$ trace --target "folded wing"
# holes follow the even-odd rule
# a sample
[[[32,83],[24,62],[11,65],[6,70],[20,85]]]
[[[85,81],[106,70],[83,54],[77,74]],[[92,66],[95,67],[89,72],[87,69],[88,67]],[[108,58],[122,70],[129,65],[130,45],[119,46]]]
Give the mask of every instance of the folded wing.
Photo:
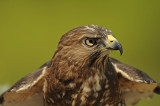
[[[160,84],[154,80],[145,73],[133,67],[126,64],[124,64],[113,58],[110,58],[110,60],[112,63],[116,71],[118,76],[121,89],[123,98],[125,99],[126,105],[133,105],[137,103],[140,99],[148,97],[152,97],[154,92],[155,93],[160,94]]]
[[[20,80],[8,90],[1,95],[0,98],[0,104],[3,106],[43,106],[43,91],[42,93],[44,79],[45,73],[46,75],[47,68],[50,62],[47,62],[38,69]]]

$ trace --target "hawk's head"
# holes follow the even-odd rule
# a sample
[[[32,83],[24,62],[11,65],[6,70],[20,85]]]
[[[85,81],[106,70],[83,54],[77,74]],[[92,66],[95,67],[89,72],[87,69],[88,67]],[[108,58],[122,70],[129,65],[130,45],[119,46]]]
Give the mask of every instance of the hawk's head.
[[[62,54],[64,58],[69,60],[71,61],[80,62],[81,60],[84,62],[90,58],[92,59],[102,57],[109,54],[111,50],[120,50],[121,55],[123,51],[122,48],[121,44],[114,38],[112,32],[109,30],[105,28],[93,25],[87,25],[89,26],[84,26],[78,27],[74,29],[73,29],[64,35],[62,37],[58,45],[58,48],[56,54],[55,52],[55,56],[61,54]]]

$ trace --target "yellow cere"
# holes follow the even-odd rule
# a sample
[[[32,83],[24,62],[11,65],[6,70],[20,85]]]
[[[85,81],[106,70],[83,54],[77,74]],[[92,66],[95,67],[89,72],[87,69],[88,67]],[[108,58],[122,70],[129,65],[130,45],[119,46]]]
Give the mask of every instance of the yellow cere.
[[[110,44],[114,43],[116,39],[111,35],[108,35],[108,40]]]

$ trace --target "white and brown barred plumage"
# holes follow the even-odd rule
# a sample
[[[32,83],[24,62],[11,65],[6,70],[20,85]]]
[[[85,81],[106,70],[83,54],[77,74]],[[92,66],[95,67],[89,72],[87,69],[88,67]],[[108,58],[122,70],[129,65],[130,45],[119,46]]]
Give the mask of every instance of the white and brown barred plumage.
[[[137,103],[141,98],[146,97],[151,97],[153,94],[153,92],[160,94],[160,85],[146,74],[141,71],[130,66],[122,63],[113,58],[108,57],[111,50],[117,50],[119,49],[122,54],[122,48],[120,44],[112,35],[111,31],[99,26],[92,25],[86,26],[78,27],[74,29],[63,35],[59,43],[56,51],[52,59],[37,70],[27,76],[23,78],[7,91],[0,96],[0,103],[4,106],[59,106],[70,105],[74,106],[83,105],[104,106],[133,105]]]

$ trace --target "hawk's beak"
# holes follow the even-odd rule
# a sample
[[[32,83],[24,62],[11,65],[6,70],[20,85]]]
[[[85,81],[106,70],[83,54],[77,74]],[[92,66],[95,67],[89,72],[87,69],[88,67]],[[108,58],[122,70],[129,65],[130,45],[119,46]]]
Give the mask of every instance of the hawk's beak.
[[[108,49],[115,50],[119,50],[121,55],[122,55],[123,51],[123,49],[119,41],[111,35],[108,35],[108,37],[107,46],[101,49]]]
[[[119,41],[111,35],[108,35],[108,41],[110,45],[110,47],[109,48],[113,50],[119,50],[122,56],[123,50],[123,49]]]

